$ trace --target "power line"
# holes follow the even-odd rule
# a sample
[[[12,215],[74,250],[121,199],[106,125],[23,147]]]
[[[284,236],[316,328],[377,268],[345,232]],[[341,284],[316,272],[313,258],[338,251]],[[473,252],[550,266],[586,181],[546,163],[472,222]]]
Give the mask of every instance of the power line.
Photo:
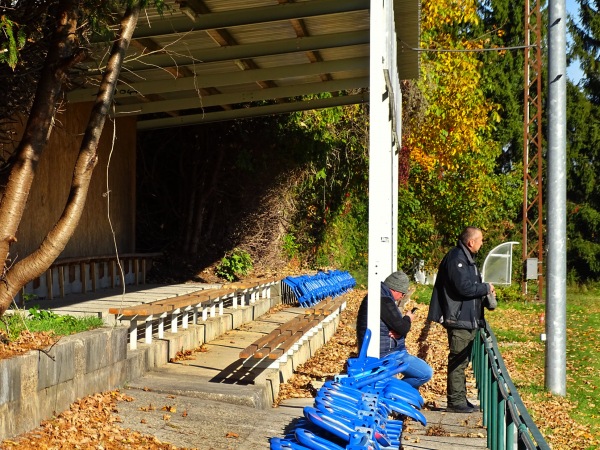
[[[409,50],[419,52],[430,52],[434,53],[439,52],[481,52],[500,51],[519,50],[533,48],[537,46],[533,45],[526,45],[506,47],[487,48],[479,49],[443,49],[421,48],[415,48],[408,46],[404,41],[399,41],[403,44],[407,46]]]

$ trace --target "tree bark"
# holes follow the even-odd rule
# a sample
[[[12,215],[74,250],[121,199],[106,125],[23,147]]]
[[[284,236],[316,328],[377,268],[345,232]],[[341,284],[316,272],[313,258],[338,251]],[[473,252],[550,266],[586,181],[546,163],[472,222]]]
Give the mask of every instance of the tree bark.
[[[15,236],[22,217],[40,156],[47,144],[63,83],[66,79],[66,69],[83,56],[76,52],[75,32],[78,22],[77,0],[62,0],[60,4],[56,37],[47,57],[23,138],[17,152],[17,161],[12,169],[4,195],[0,203],[0,255],[6,255],[0,286],[0,317],[6,311],[13,299],[25,284],[43,274],[62,252],[77,227],[83,211],[92,174],[98,160],[97,149],[124,58],[139,17],[140,7],[138,3],[128,8],[121,21],[119,34],[113,45],[106,69],[82,142],[74,170],[70,193],[62,215],[36,251],[11,266],[10,255],[10,244],[16,240]]]

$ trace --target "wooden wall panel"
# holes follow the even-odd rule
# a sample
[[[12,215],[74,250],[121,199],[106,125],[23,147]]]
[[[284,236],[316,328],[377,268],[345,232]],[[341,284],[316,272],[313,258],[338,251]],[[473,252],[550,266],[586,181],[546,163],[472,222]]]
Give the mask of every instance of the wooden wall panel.
[[[108,206],[110,201],[110,215],[120,253],[135,252],[135,186],[136,118],[121,118],[114,122],[107,119],[100,143],[98,163],[94,171],[85,209],[78,228],[60,257],[74,257],[115,254],[115,250],[109,223]],[[91,108],[91,104],[68,105],[67,111],[57,116],[57,124],[52,133],[49,146],[42,155],[23,220],[17,235],[18,242],[11,247],[12,259],[28,254],[40,244],[45,235],[53,226],[63,211],[70,187],[74,165]],[[107,188],[107,168],[112,147],[108,172],[109,184]],[[113,130],[116,135],[113,148]],[[109,189],[110,197],[105,194]]]

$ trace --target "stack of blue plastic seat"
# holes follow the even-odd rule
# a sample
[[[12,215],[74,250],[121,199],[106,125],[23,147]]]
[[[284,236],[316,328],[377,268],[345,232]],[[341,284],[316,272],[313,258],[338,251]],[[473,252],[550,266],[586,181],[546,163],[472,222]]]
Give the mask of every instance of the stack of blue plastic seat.
[[[295,298],[302,307],[309,307],[314,306],[322,300],[328,297],[334,298],[352,289],[356,284],[355,280],[348,272],[336,270],[326,271],[321,271],[314,275],[289,276],[282,280],[287,285]]]
[[[275,450],[285,449],[308,450],[361,450],[398,449],[401,441],[403,421],[398,417],[408,417],[425,425],[427,420],[419,410],[423,405],[423,400],[418,391],[407,383],[394,377],[406,365],[403,361],[404,352],[395,352],[383,358],[366,357],[366,353],[372,332],[368,329],[358,358],[348,358],[348,373],[336,376],[333,381],[326,382],[318,391],[313,406],[304,408],[304,419],[299,422],[293,431],[283,438],[272,437],[270,441],[270,449]]]

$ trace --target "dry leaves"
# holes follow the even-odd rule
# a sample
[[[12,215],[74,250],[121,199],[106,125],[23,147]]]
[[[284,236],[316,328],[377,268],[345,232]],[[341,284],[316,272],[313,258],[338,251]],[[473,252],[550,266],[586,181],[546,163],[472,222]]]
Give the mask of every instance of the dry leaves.
[[[70,409],[50,421],[43,422],[40,427],[16,439],[3,441],[0,446],[4,450],[12,449],[27,450],[59,449],[99,449],[114,450],[121,449],[176,450],[174,446],[120,427],[116,407],[118,400],[130,401],[132,399],[116,390],[87,397],[72,404]],[[312,382],[326,380],[344,371],[344,364],[349,357],[356,356],[356,342],[355,323],[359,304],[366,292],[361,289],[347,294],[347,308],[342,313],[339,327],[334,337],[308,361],[300,366],[288,383],[282,384],[277,403],[286,398],[299,397],[314,397],[317,390]],[[570,419],[567,413],[576,407],[564,398],[556,397],[546,393],[534,396],[521,393],[521,397],[536,423],[544,425],[542,432],[554,450],[599,448],[598,437],[591,434],[588,428]],[[416,319],[407,340],[407,345],[410,352],[426,360],[434,369],[434,378],[420,389],[426,402],[434,407],[438,398],[445,396],[447,345],[446,331],[437,324],[426,325],[427,307],[421,307],[416,314]],[[502,355],[516,385],[522,383],[543,385],[543,371],[536,370],[516,372],[515,360],[538,357],[543,350],[543,344],[536,342],[519,343],[516,345],[506,345],[501,348]],[[0,358],[13,356],[34,349],[48,348],[57,339],[46,333],[24,334],[19,341],[7,344],[0,339]],[[539,318],[533,314],[525,315],[521,312],[519,321],[510,320],[516,312],[496,310],[493,314],[493,328],[515,326],[530,333],[537,333],[539,326]],[[176,406],[164,406],[164,420],[169,420],[169,413],[176,413]],[[147,411],[156,409],[152,404],[139,408]],[[184,352],[177,357],[185,360],[189,356]],[[228,433],[227,437],[236,439],[235,433]],[[429,428],[428,432],[445,432]],[[183,411],[182,416],[186,416],[188,411]],[[405,308],[411,308],[411,301]],[[477,396],[473,390],[470,395]],[[200,348],[193,351],[204,351]]]
[[[67,450],[84,449],[95,450],[99,449],[110,450],[133,449],[164,450],[176,450],[177,447],[162,442],[151,436],[146,436],[119,426],[120,420],[117,415],[116,405],[118,401],[131,401],[131,398],[118,391],[111,391],[86,397],[72,404],[69,410],[62,413],[53,420],[42,422],[41,426],[34,430],[15,439],[2,442],[0,448],[7,450],[12,449],[26,450],[55,449]]]
[[[57,336],[49,332],[35,332],[23,331],[18,339],[13,341],[8,340],[4,331],[0,331],[0,359],[7,359],[19,355],[24,354],[31,350],[39,350],[46,349],[52,345],[60,339],[60,336]]]
[[[168,361],[172,363],[188,360],[193,360],[195,357],[195,353],[206,352],[208,351],[208,347],[204,344],[200,345],[200,346],[193,349],[187,350],[178,351],[175,356]]]
[[[342,314],[339,328],[334,337],[307,362],[299,367],[290,380],[281,386],[277,404],[287,398],[302,397],[314,397],[317,390],[313,385],[313,381],[322,381],[344,371],[344,364],[348,357],[356,355],[356,340],[355,325],[358,308],[366,290],[355,290],[347,296],[347,308]],[[554,450],[581,450],[595,448],[600,448],[600,443],[597,436],[593,436],[588,427],[577,423],[568,417],[569,411],[576,407],[566,399],[546,394],[534,398],[530,395],[519,393],[529,412],[547,441]],[[446,390],[447,358],[448,345],[446,330],[437,323],[426,323],[427,307],[420,305],[415,321],[406,341],[409,352],[427,361],[434,368],[434,377],[420,391],[426,403],[432,407],[436,407],[439,398],[445,398]],[[529,341],[501,347],[501,353],[513,380],[518,388],[520,380],[527,380],[527,386],[533,383],[543,387],[543,372],[535,368],[525,372],[516,370],[515,359],[539,357],[544,352],[543,343],[536,341]],[[535,335],[539,332],[540,323],[538,315],[508,310],[502,311],[498,310],[489,315],[493,317],[492,327],[500,326],[515,329]],[[477,398],[477,393],[473,376],[468,379],[469,398]],[[411,299],[405,307],[407,310],[416,305]],[[428,432],[444,433],[444,430],[428,430]],[[518,316],[519,321],[512,320]]]

